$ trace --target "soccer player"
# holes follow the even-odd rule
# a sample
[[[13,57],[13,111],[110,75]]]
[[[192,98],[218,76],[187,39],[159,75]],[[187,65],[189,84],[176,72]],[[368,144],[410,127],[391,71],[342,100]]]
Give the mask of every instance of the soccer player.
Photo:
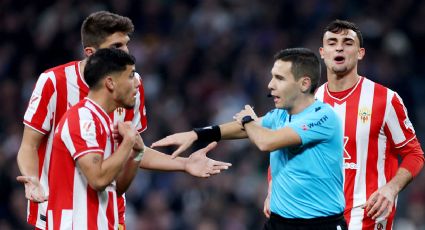
[[[343,121],[344,125],[344,153],[345,183],[344,188],[346,204],[345,215],[350,230],[361,229],[392,229],[396,206],[397,195],[422,169],[424,161],[423,152],[417,139],[413,126],[408,117],[406,109],[401,98],[397,93],[358,74],[358,62],[363,59],[365,53],[361,31],[353,22],[335,20],[325,28],[322,40],[324,46],[320,48],[320,54],[327,68],[327,82],[316,91],[316,98],[331,105]],[[397,157],[401,157],[402,161],[399,166]]]
[[[274,99],[276,109],[272,110],[263,117],[258,118],[252,108],[248,105],[234,117],[236,121],[217,126],[203,128],[188,132],[174,134],[158,141],[153,143],[152,147],[174,145],[180,145],[179,149],[173,153],[177,155],[196,140],[209,141],[224,139],[249,138],[260,150],[270,152],[270,160],[273,183],[271,187],[271,216],[264,226],[264,229],[304,229],[308,230],[333,229],[347,229],[343,214],[344,207],[343,180],[343,133],[341,121],[330,106],[314,99],[314,92],[318,86],[320,75],[320,60],[311,50],[300,48],[282,50],[275,55],[275,61],[271,73],[272,77],[268,85],[271,94]]]
[[[79,61],[75,61],[49,69],[40,75],[33,92],[24,117],[25,126],[22,140],[17,159],[22,176],[17,179],[25,184],[25,194],[29,202],[27,222],[39,229],[45,229],[47,199],[49,186],[48,182],[49,164],[51,156],[53,135],[59,121],[63,114],[71,107],[87,96],[89,89],[83,75],[86,59]],[[104,11],[99,11],[88,16],[83,23],[81,29],[81,37],[85,56],[88,57],[101,48],[116,48],[128,52],[129,35],[133,32],[134,26],[130,19],[119,15]],[[197,153],[187,158],[181,158],[176,161],[166,155],[146,147],[145,153],[140,163],[141,168],[185,171],[194,176],[205,177],[216,174],[230,165],[215,161],[206,157],[205,153]],[[144,92],[143,87],[141,83],[137,94],[134,109],[118,108],[109,115],[115,125],[119,121],[131,121],[139,133],[146,129],[147,122],[144,103]],[[123,198],[118,198],[120,210],[120,223],[124,225],[124,202]]]
[[[49,171],[49,185],[48,222],[47,229],[118,229],[118,218],[117,195],[121,195],[132,181],[144,151],[144,144],[136,129],[128,122],[118,122],[117,127],[120,143],[116,150],[113,135],[113,124],[108,114],[120,107],[129,109],[133,108],[136,102],[136,96],[140,82],[135,75],[135,62],[134,58],[122,50],[114,49],[100,49],[88,58],[84,71],[85,80],[90,89],[87,97],[68,110],[61,118],[54,133]]]

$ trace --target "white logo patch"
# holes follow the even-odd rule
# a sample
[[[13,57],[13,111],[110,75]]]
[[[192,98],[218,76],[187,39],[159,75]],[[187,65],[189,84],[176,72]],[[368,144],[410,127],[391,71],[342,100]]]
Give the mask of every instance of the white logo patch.
[[[96,134],[95,125],[93,120],[80,120],[80,130],[82,138],[86,140],[92,140],[96,138]]]
[[[28,109],[30,112],[35,113],[35,111],[36,111],[41,100],[41,95],[34,93],[31,97],[29,102]]]
[[[404,124],[406,128],[411,130],[414,134],[415,132],[413,125],[410,120],[411,119],[407,118],[404,120]]]

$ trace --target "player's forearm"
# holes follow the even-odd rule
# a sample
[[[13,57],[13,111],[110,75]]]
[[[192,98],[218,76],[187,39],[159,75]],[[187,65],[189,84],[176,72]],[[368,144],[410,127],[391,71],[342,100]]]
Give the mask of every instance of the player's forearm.
[[[184,164],[186,158],[181,158],[179,157],[175,159],[172,159],[170,155],[165,154],[150,148],[146,147],[145,148],[145,152],[142,159],[140,163],[140,168],[153,170],[170,171],[184,171],[185,167],[185,162]]]
[[[236,121],[232,121],[234,122],[231,122],[219,125],[221,134],[221,138],[226,140],[234,139],[238,139],[247,138],[247,133],[243,130],[242,130],[240,125]]]
[[[407,186],[407,185],[413,178],[412,174],[406,169],[404,168],[399,168],[396,174],[387,184],[387,185],[392,187],[395,192],[395,194],[398,194],[401,190]]]
[[[17,156],[17,161],[21,174],[25,176],[34,176],[38,178],[39,172],[39,164],[38,149],[43,138],[44,138],[44,134],[41,133],[25,125],[22,140]]]
[[[130,154],[132,151],[133,143],[128,141],[124,139],[115,152],[109,157],[103,161],[98,172],[95,177],[89,177],[94,179],[93,181],[89,182],[95,190],[99,191],[103,191],[113,180],[115,180],[122,169],[125,163],[128,159]]]
[[[119,175],[116,181],[117,183],[117,193],[119,196],[126,192],[137,173],[137,169],[139,168],[140,161],[135,161],[133,157],[130,157],[127,161],[123,169]],[[133,153],[134,155],[134,150]]]
[[[34,176],[38,178],[39,172],[39,167],[38,162],[39,160],[37,148],[35,147],[32,148],[30,147],[21,146],[18,152],[17,157],[17,161],[19,169],[21,173],[21,175],[28,176]]]

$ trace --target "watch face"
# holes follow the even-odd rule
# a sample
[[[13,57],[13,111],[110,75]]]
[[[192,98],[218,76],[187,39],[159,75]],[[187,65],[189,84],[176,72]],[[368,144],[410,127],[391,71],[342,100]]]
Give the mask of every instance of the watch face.
[[[246,125],[245,124],[250,122],[254,120],[251,116],[247,115],[248,116],[244,116],[241,121],[242,125]]]

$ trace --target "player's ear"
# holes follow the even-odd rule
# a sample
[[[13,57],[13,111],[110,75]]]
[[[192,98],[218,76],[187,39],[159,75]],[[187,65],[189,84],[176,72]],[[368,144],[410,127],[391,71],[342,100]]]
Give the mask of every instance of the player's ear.
[[[358,52],[358,60],[362,60],[365,54],[365,48],[360,48]]]
[[[93,47],[85,47],[84,50],[84,55],[87,57],[89,57],[96,52],[96,49]]]
[[[106,88],[110,91],[113,91],[115,86],[115,83],[112,77],[111,76],[107,76],[105,79],[105,84]]]

